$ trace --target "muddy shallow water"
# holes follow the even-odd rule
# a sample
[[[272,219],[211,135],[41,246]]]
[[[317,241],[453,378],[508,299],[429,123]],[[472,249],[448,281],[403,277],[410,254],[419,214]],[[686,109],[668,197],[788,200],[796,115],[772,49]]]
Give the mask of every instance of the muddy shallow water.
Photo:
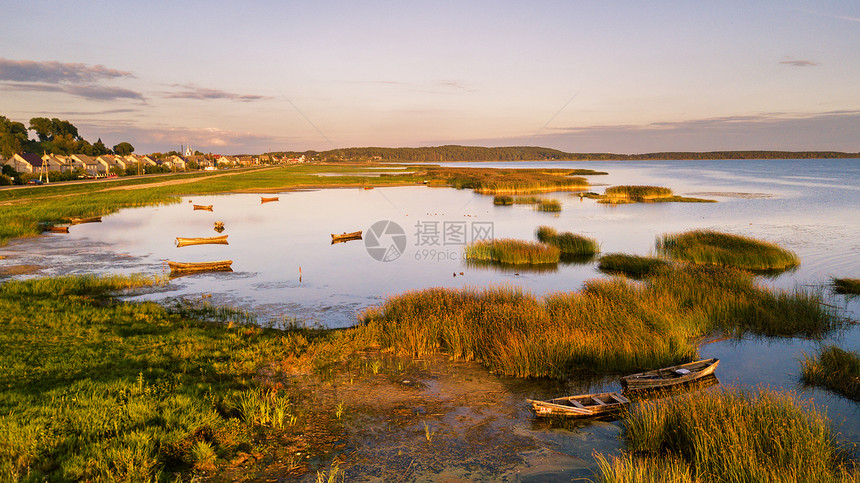
[[[805,288],[819,291],[848,318],[860,319],[860,299],[830,294],[826,286],[831,276],[860,278],[860,160],[802,160],[798,161],[684,161],[601,163],[485,163],[476,166],[569,167],[607,171],[610,175],[588,177],[594,185],[641,184],[671,187],[677,194],[716,199],[718,204],[663,203],[608,206],[567,193],[548,194],[562,202],[561,214],[540,213],[527,206],[495,207],[491,197],[445,188],[410,187],[283,192],[278,202],[261,204],[259,195],[187,196],[178,204],[122,210],[98,223],[73,226],[70,233],[14,241],[0,249],[0,276],[22,277],[76,273],[127,273],[168,274],[165,261],[234,260],[232,273],[206,273],[172,279],[164,290],[134,298],[150,300],[192,299],[241,308],[258,314],[261,324],[291,319],[332,327],[352,326],[362,309],[381,303],[386,296],[428,287],[477,287],[506,284],[539,294],[580,289],[584,281],[601,276],[593,262],[562,264],[549,271],[500,270],[463,263],[463,245],[489,224],[495,237],[530,239],[539,224],[598,238],[602,251],[649,255],[657,235],[697,228],[709,228],[771,240],[797,253],[802,260],[799,269],[761,282],[779,289]],[[380,367],[351,381],[344,375],[309,388],[330,407],[344,403],[343,436],[335,453],[349,481],[566,481],[591,474],[595,466],[593,452],[616,455],[622,447],[619,423],[596,421],[560,428],[537,421],[529,411],[525,398],[545,399],[562,395],[620,389],[617,380],[526,380],[498,377],[475,364],[433,359],[414,361],[385,359]],[[722,385],[754,389],[764,386],[797,393],[797,398],[826,410],[845,444],[860,443],[860,405],[832,393],[799,386],[800,358],[818,348],[819,341],[787,339],[720,340],[701,346],[700,356],[721,358],[718,376]],[[377,222],[388,220],[403,228],[401,256],[380,262],[365,240],[332,245],[330,234],[361,229],[367,234]],[[175,248],[175,236],[214,236],[213,222],[224,221],[230,245]],[[826,340],[849,350],[860,350],[860,327],[855,326]],[[310,462],[314,482],[316,468],[328,469],[331,460]],[[214,212],[193,211],[190,203],[214,205]]]

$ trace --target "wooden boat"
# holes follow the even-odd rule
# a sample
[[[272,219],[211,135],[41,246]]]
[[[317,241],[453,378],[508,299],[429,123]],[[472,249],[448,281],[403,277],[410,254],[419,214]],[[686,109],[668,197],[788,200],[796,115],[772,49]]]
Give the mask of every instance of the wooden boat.
[[[185,263],[168,261],[167,263],[171,270],[171,274],[178,273],[182,273],[206,271],[232,271],[231,266],[233,260],[224,260],[220,261],[195,263]]]
[[[279,201],[279,197],[261,197],[261,203],[265,203],[270,202]]]
[[[354,232],[349,233],[345,232],[341,234],[331,234],[332,240],[333,243],[338,242],[361,239],[362,235],[362,231],[358,231]]]
[[[621,382],[622,386],[627,390],[633,390],[646,389],[671,386],[688,382],[713,374],[719,363],[719,359],[715,358],[711,358],[645,372],[622,377]]]
[[[176,237],[176,246],[180,247],[192,245],[207,244],[228,244],[227,239],[228,235],[221,235],[223,236],[207,237],[192,238],[184,237]]]
[[[72,225],[86,223],[101,222],[101,216],[95,216],[91,217],[80,218],[74,217],[70,218],[70,222]]]
[[[63,225],[48,225],[43,227],[44,231],[54,232],[61,233],[69,233],[69,226]]]
[[[213,211],[213,205],[196,205],[197,204],[193,205],[193,210],[198,210]]]
[[[608,392],[555,398],[547,401],[527,400],[531,405],[537,416],[541,417],[558,416],[585,418],[602,416],[623,409],[631,403],[626,397],[616,392]]]

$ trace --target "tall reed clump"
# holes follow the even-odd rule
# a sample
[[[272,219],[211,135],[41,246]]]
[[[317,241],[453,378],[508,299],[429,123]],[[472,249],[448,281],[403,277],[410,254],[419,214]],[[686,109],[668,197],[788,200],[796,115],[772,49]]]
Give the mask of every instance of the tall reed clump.
[[[653,257],[639,256],[617,253],[612,253],[601,256],[598,263],[598,270],[612,274],[622,274],[630,277],[639,279],[654,275],[668,267],[668,262],[662,259]]]
[[[592,256],[599,252],[599,243],[595,239],[569,232],[558,233],[557,229],[547,226],[540,226],[535,230],[536,238],[542,243],[557,247],[562,255],[587,256]]]
[[[496,195],[494,197],[493,204],[495,205],[504,206],[513,205],[514,201],[513,197],[506,195]]]
[[[626,455],[610,464],[601,464],[602,482],[631,481],[635,474],[653,474],[654,470],[666,471],[662,481],[741,482],[782,481],[857,481],[857,471],[848,467],[840,453],[828,419],[815,411],[814,407],[795,403],[789,395],[767,390],[755,394],[733,391],[695,394],[691,396],[643,402],[633,408],[623,421]]]
[[[494,240],[480,241],[468,245],[465,249],[466,260],[494,262],[509,265],[528,265],[553,264],[559,261],[560,253],[558,248],[538,243],[512,239],[498,239]]]
[[[558,200],[554,199],[544,199],[534,206],[537,211],[548,212],[558,212],[562,211],[562,205]]]
[[[806,384],[821,386],[856,401],[860,401],[860,353],[853,351],[847,351],[835,346],[824,346],[813,356],[806,355],[802,362],[801,373],[802,381]]]
[[[798,266],[801,262],[796,254],[781,247],[774,243],[763,241],[748,237],[709,230],[693,230],[677,234],[667,234],[658,238],[656,245],[658,253],[680,260],[702,264],[732,267],[744,270],[765,272],[789,270]]]
[[[631,185],[621,185],[606,188],[602,202],[611,203],[640,202],[650,201],[661,198],[665,198],[673,196],[672,190],[668,188],[655,186]]]
[[[854,295],[860,295],[860,279],[846,278],[831,278],[831,285],[834,292],[841,294]]]
[[[437,179],[443,179],[450,185],[458,189],[472,189],[478,193],[484,194],[507,195],[539,193],[555,191],[575,191],[587,189],[590,185],[586,179],[578,176],[569,176],[571,170],[533,169],[466,168],[427,168],[427,173]],[[590,172],[587,174],[604,174],[597,172]]]
[[[746,334],[817,336],[842,326],[844,321],[812,295],[774,292],[758,286],[752,275],[743,272],[709,267],[670,267],[640,284],[620,278],[588,281],[582,291],[554,294],[539,298],[513,288],[463,289],[431,289],[406,293],[389,299],[380,307],[369,309],[360,317],[365,323],[356,329],[375,345],[413,356],[442,352],[458,359],[479,360],[492,371],[522,377],[541,376],[565,378],[575,371],[596,373],[633,372],[687,361],[696,356],[695,338],[714,332],[721,332],[739,336]]]

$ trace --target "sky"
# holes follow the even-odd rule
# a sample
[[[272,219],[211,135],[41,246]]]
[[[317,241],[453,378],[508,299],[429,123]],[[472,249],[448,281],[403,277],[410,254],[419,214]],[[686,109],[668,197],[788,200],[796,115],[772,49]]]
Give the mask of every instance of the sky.
[[[362,1],[47,1],[3,2],[0,35],[0,115],[28,125],[32,117],[55,117],[72,122],[90,143],[101,137],[107,146],[129,141],[139,153],[164,152],[189,144],[198,151],[228,154],[316,150],[363,146],[412,147],[451,144],[490,146],[536,145],[574,152],[636,153],[670,151],[752,150],[811,150],[860,151],[860,2],[847,0],[677,1]]]

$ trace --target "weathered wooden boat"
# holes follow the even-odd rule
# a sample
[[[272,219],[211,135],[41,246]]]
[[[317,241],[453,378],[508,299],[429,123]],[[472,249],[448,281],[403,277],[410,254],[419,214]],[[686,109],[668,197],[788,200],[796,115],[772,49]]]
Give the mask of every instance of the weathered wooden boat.
[[[194,204],[193,207],[194,210],[198,210],[213,211],[213,205],[198,205]]]
[[[603,416],[627,407],[631,403],[626,397],[616,392],[590,394],[561,397],[545,401],[527,399],[538,417],[559,416],[581,418],[596,417]]]
[[[345,232],[341,234],[331,234],[332,240],[333,243],[361,239],[362,235],[362,231],[357,231],[355,232],[351,232],[349,233]]]
[[[666,387],[689,382],[713,374],[719,363],[719,359],[715,358],[711,358],[645,372],[621,377],[621,384],[627,390],[635,390]]]
[[[184,273],[206,271],[232,271],[231,266],[233,260],[222,260],[220,261],[193,263],[174,262],[170,261],[167,262],[171,270],[171,274],[176,273]]]
[[[94,216],[92,217],[86,217],[82,218],[74,217],[70,218],[70,223],[73,225],[77,224],[88,223],[101,222],[101,216]]]
[[[228,244],[227,239],[228,235],[221,235],[223,236],[209,237],[199,237],[195,238],[183,237],[176,237],[176,246],[180,247],[192,245],[207,244]]]
[[[279,201],[279,197],[261,197],[261,203],[265,203],[270,202]]]
[[[44,232],[45,231],[60,233],[69,233],[69,226],[65,225],[47,225],[43,227]]]

